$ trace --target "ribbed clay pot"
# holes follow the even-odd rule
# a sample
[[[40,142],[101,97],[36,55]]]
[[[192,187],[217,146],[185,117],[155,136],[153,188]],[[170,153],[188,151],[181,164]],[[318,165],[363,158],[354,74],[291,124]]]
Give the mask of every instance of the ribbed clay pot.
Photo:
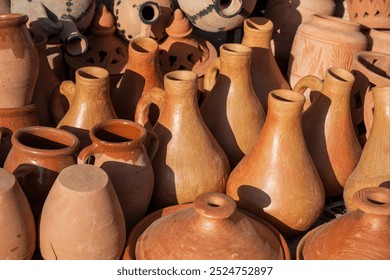
[[[99,167],[83,164],[78,164],[64,169],[58,176],[48,196],[43,209],[40,225],[40,247],[43,258],[49,260],[62,260],[66,259],[81,260],[114,260],[120,258],[125,244],[126,234],[124,216],[117,196],[107,174]]]
[[[358,208],[341,216],[308,232],[300,242],[297,248],[297,259],[314,260],[390,260],[390,189],[374,187],[360,189],[353,197],[354,204]]]

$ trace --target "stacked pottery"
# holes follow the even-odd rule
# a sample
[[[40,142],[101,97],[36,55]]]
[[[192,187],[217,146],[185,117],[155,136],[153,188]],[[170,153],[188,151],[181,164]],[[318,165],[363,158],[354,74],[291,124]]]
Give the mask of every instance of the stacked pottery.
[[[156,88],[142,96],[137,106],[135,118],[138,123],[145,126],[150,122],[148,118],[150,105],[154,103],[158,106],[160,113],[157,123],[153,126],[153,131],[157,134],[160,144],[152,163],[155,176],[155,182],[151,205],[152,209],[160,209],[167,206],[191,202],[200,194],[208,192],[225,192],[226,183],[230,169],[226,155],[208,129],[201,116],[197,103],[197,75],[193,71],[179,70],[166,74],[164,78],[164,90]]]

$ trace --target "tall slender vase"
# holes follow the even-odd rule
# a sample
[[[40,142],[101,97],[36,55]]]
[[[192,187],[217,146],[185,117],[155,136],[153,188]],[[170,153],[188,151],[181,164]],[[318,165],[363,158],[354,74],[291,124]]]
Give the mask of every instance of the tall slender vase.
[[[159,148],[152,163],[155,175],[155,183],[152,201],[152,208],[159,209],[171,205],[180,204],[193,201],[198,195],[208,192],[225,192],[226,183],[230,170],[228,161],[225,154],[212,135],[205,124],[200,114],[196,99],[197,87],[197,74],[191,71],[179,70],[166,74],[164,78],[164,90],[156,88],[142,96],[137,106],[135,120],[142,125],[147,125],[149,108],[152,103],[158,105],[160,115],[153,129],[160,141]]]
[[[325,199],[324,189],[314,164],[307,149],[302,130],[302,113],[305,97],[299,93],[288,90],[275,90],[270,93],[269,98],[267,119],[254,147],[243,159],[232,172],[227,182],[226,193],[237,201],[238,207],[264,218],[273,225],[287,238],[295,236],[307,230],[317,219],[323,210]]]

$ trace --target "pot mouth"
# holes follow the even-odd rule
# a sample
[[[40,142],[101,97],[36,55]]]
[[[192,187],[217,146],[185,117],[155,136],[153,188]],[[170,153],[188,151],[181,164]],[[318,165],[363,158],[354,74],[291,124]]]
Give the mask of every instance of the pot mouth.
[[[132,49],[139,53],[153,53],[157,51],[159,47],[157,42],[154,39],[145,37],[137,37],[139,38],[134,38],[130,43]]]
[[[221,16],[227,18],[231,18],[237,15],[241,12],[243,5],[242,0],[218,0],[215,4],[215,8],[217,13]]]
[[[340,82],[351,83],[352,83],[356,80],[355,79],[354,75],[345,69],[340,67],[332,67],[328,69],[328,74]]]
[[[305,99],[304,95],[298,93],[291,90],[277,89],[279,90],[274,90],[270,92],[270,98],[271,98],[279,102],[288,103],[292,103],[296,102],[300,103],[305,102]]]
[[[177,71],[173,71],[165,75],[165,79],[167,79],[173,81],[194,81],[197,79],[197,75],[195,72],[187,70],[175,70]]]
[[[386,54],[368,51],[363,51],[356,54],[355,60],[362,68],[366,69],[371,72],[372,75],[374,75],[375,79],[383,80],[384,79],[390,79],[390,70],[388,69],[382,69],[386,67],[382,67],[390,65],[390,55],[386,55]],[[376,81],[372,81],[370,82],[377,83],[377,81]]]
[[[161,9],[158,3],[151,1],[147,1],[142,4],[141,5],[139,9],[139,16],[142,22],[148,25],[150,25],[158,21],[161,15]]]
[[[229,43],[221,45],[220,50],[221,54],[222,52],[226,52],[232,55],[238,54],[237,55],[252,53],[252,49],[249,47],[242,44],[236,43]]]
[[[357,208],[364,212],[368,214],[385,215],[390,215],[390,189],[383,187],[370,187],[359,190],[355,193],[352,199]]]
[[[273,30],[273,25],[272,21],[267,18],[263,17],[250,17],[252,18],[245,19],[244,22],[244,27],[248,28],[252,30],[259,31],[266,31]]]
[[[94,66],[86,66],[88,67],[83,67],[76,70],[76,78],[80,78],[88,80],[93,80],[108,79],[109,75],[109,72],[105,69],[100,67]]]
[[[22,25],[26,24],[28,20],[28,16],[23,14],[15,13],[0,13],[0,27],[10,27]]]
[[[82,55],[86,53],[88,49],[88,41],[86,37],[80,34],[75,34],[68,37],[65,42],[65,49],[67,54],[71,56],[77,56]]]
[[[215,220],[228,219],[236,210],[236,204],[234,200],[227,196],[223,194],[219,193],[206,193],[198,196],[195,200],[193,206],[196,211],[202,216],[211,219]]]

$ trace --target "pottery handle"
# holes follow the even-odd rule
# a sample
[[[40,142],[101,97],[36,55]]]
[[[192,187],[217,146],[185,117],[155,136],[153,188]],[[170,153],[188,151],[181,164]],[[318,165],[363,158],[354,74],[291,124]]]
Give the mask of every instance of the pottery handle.
[[[208,67],[205,74],[204,79],[204,89],[206,93],[210,92],[214,86],[216,82],[218,72],[220,69],[220,59],[219,57],[215,59],[214,60]]]
[[[317,77],[313,75],[308,75],[299,80],[294,87],[293,90],[294,91],[299,93],[302,94],[309,88],[312,90],[317,91],[321,91],[323,86],[323,81]]]
[[[144,144],[148,153],[148,158],[149,156],[150,161],[152,161],[158,149],[159,145],[159,139],[156,133],[150,130],[148,130],[146,140]]]
[[[73,102],[74,97],[76,92],[76,85],[73,81],[67,80],[65,81],[63,81],[60,86],[60,93],[64,95],[67,98],[70,105],[71,106]]]
[[[149,121],[149,116],[150,106],[152,103],[157,105],[161,115],[165,102],[164,103],[165,97],[165,92],[163,89],[159,88],[153,88],[151,91],[143,93],[136,107],[135,117],[135,121],[139,124],[140,124],[149,130],[153,129],[152,128],[151,125]]]
[[[100,157],[103,153],[103,152],[99,146],[95,143],[93,143],[83,149],[82,149],[78,156],[77,161],[78,164],[88,164],[88,160],[93,156],[95,157],[95,160]]]

